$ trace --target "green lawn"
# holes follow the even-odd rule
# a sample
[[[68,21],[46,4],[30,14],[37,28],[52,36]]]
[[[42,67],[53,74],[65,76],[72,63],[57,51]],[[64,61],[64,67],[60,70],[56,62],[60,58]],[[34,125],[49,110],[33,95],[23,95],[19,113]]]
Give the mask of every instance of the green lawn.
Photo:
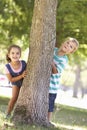
[[[7,126],[3,124],[7,121],[4,118],[5,111],[7,106],[7,104],[9,100],[9,98],[5,97],[0,97],[0,130],[87,130],[87,110],[79,109],[67,106],[59,105],[56,104],[54,113],[53,114],[53,122],[55,122],[57,126],[57,128],[49,128],[41,127],[33,125],[34,126],[26,125],[19,125],[15,127],[11,126],[7,127]],[[7,123],[9,124],[10,122],[10,125],[13,125],[12,122],[8,121]]]

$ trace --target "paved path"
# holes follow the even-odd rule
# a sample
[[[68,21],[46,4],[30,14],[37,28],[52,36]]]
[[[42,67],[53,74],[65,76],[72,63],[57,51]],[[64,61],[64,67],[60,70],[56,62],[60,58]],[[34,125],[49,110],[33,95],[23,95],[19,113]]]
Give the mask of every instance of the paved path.
[[[58,92],[58,95],[56,99],[56,103],[63,104],[68,106],[72,106],[78,108],[87,109],[87,94],[84,95],[84,98],[81,98],[80,93],[78,94],[78,98],[74,98],[72,97],[73,93],[73,91],[69,90],[65,92],[61,90]]]
[[[87,94],[83,97],[85,98],[80,98],[80,93],[78,98],[73,98],[72,96],[72,92],[73,91],[69,90],[65,92],[61,90],[59,90],[58,95],[56,99],[56,103],[63,104],[68,106],[72,106],[78,108],[87,109]],[[11,97],[11,90],[13,89],[6,87],[0,87],[0,95],[2,96],[6,96]]]
[[[12,88],[8,87],[0,87],[0,96],[4,96],[8,97],[6,96],[11,97],[11,92]]]

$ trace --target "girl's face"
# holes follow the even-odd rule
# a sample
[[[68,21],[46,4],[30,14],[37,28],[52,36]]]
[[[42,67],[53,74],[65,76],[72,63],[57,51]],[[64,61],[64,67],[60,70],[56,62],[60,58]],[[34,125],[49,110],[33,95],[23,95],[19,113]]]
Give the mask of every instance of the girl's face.
[[[19,61],[21,54],[20,50],[17,48],[13,47],[13,49],[12,47],[8,55],[8,56],[11,60],[12,62]]]
[[[63,43],[61,47],[62,51],[66,54],[69,54],[73,52],[76,48],[76,43],[71,40],[67,40],[67,41]]]

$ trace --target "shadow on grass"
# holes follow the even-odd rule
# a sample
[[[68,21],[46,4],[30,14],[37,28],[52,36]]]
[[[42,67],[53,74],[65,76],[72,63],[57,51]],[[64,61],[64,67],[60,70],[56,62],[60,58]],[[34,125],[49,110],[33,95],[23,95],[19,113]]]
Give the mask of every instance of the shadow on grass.
[[[10,98],[8,97],[0,96],[0,105],[7,105]]]
[[[31,126],[31,125],[23,125],[23,126],[19,126],[19,127],[8,123],[7,124],[5,123],[3,125],[0,130],[4,129],[3,130],[7,130],[8,128],[9,130],[68,130],[68,129],[63,129],[63,128],[62,129],[57,127],[57,128],[45,128],[45,127],[35,126],[35,125],[33,125]],[[70,129],[69,130],[70,130]]]
[[[0,96],[0,115],[2,115],[2,119],[4,114],[5,114],[9,100],[11,98],[8,97]],[[1,117],[0,116],[0,118],[1,118]]]

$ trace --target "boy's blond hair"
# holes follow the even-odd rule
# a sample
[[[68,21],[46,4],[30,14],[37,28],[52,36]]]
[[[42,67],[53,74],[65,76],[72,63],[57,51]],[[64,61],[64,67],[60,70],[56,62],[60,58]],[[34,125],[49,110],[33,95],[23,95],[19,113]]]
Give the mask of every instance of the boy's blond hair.
[[[65,40],[68,41],[69,40],[75,43],[76,44],[76,48],[74,49],[72,53],[73,53],[77,50],[79,46],[79,41],[78,43],[77,39],[70,37]]]

